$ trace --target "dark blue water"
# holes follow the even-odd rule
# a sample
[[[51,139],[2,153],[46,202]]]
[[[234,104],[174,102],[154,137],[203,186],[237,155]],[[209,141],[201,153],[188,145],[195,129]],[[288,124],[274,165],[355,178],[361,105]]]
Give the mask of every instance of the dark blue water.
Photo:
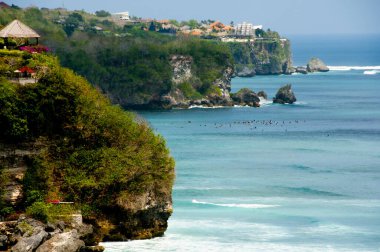
[[[380,35],[338,35],[340,36],[332,35],[328,36],[324,35],[292,35],[288,38],[290,39],[293,53],[293,61],[296,66],[306,65],[309,59],[313,57],[320,57],[327,65],[348,66],[372,66],[379,65],[380,53],[380,48],[379,44],[380,40]]]
[[[380,251],[380,74],[375,71],[370,74],[363,73],[372,69],[364,70],[336,71],[306,75],[278,76],[264,76],[245,79],[237,78],[233,80],[233,91],[248,86],[256,91],[265,90],[271,98],[280,86],[290,82],[299,101],[294,105],[277,105],[269,103],[259,108],[231,108],[176,110],[164,112],[147,112],[141,113],[158,132],[165,137],[177,164],[177,178],[173,193],[174,203],[174,213],[169,223],[169,228],[164,237],[151,240],[106,244],[107,251],[327,251]],[[372,37],[349,40],[340,39],[340,46],[307,37],[295,39],[293,43],[295,62],[306,62],[310,56],[319,56],[331,66],[380,66],[379,39],[375,47]],[[362,47],[358,45],[367,43],[368,47]]]

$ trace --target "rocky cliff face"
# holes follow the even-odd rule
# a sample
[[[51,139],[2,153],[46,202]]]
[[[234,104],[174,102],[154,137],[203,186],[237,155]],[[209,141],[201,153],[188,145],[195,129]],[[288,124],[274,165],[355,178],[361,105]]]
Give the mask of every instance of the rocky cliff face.
[[[290,43],[288,40],[272,39],[264,39],[262,40],[258,39],[251,43],[231,43],[230,47],[234,57],[235,63],[236,76],[243,77],[251,77],[255,75],[266,75],[289,74],[293,73],[291,54]]]
[[[168,226],[167,222],[173,211],[171,192],[158,187],[153,186],[149,189],[140,194],[137,193],[119,196],[116,200],[116,205],[110,206],[106,209],[96,218],[85,219],[85,221],[92,224],[95,228],[93,235],[99,241],[103,240],[108,241],[124,241],[132,239],[147,239],[163,235]],[[0,185],[4,193],[2,199],[6,205],[18,211],[23,210],[25,191],[23,187],[23,179],[30,168],[27,164],[33,159],[37,157],[43,150],[49,146],[49,142],[45,140],[39,140],[35,142],[18,145],[12,145],[0,144],[0,165],[3,169],[2,176],[6,177],[5,183]],[[20,239],[12,239],[6,242],[9,245]],[[11,219],[18,215],[8,217]],[[43,251],[52,251],[50,250],[40,250]]]
[[[177,55],[172,55],[170,59],[170,63],[173,70],[173,74],[172,81],[174,85],[178,85],[179,84],[190,80],[191,79],[193,75],[191,70],[193,62],[193,58],[189,56]]]
[[[173,212],[172,201],[170,194],[158,192],[152,187],[151,190],[142,194],[119,198],[115,206],[110,206],[107,211],[107,218],[99,222],[101,225],[101,230],[106,231],[104,238],[105,241],[124,241],[132,239],[148,239],[159,236],[162,236],[168,227],[167,221]]]
[[[161,101],[165,108],[187,108],[192,105],[217,106],[224,106],[231,105],[232,100],[230,96],[231,86],[231,80],[234,70],[232,66],[226,65],[220,78],[213,81],[212,86],[215,87],[216,92],[205,96],[200,99],[188,98],[181,89],[180,85],[184,83],[193,83],[190,85],[197,85],[199,81],[192,70],[193,59],[189,56],[173,55],[170,61],[173,71],[173,76],[172,80],[173,84],[172,90],[167,94],[161,97]]]
[[[27,168],[26,160],[30,158],[39,154],[41,150],[45,145],[44,141],[36,141],[38,142],[20,144],[18,145],[12,145],[0,144],[0,166],[3,168],[2,175],[5,179],[4,184],[0,185],[3,191],[3,199],[5,203],[17,209],[22,202],[24,196],[23,187],[23,181]]]

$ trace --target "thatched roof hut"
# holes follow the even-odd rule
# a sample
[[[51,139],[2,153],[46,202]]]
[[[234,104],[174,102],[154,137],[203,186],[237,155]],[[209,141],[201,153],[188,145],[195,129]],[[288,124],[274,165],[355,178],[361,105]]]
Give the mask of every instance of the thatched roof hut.
[[[37,39],[41,36],[32,29],[18,20],[14,20],[0,31],[0,37],[3,38],[37,38]]]

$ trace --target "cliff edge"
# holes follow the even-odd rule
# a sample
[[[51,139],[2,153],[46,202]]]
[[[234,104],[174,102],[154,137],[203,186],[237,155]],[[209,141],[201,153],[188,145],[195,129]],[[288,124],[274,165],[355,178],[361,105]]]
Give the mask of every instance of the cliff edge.
[[[246,43],[228,43],[234,58],[235,64],[235,75],[239,77],[251,77],[255,75],[267,75],[290,74],[294,71],[292,65],[292,58],[289,40],[275,37],[273,38],[269,38],[255,39],[254,41]]]
[[[70,70],[61,67],[55,57],[44,54],[30,54],[25,52],[1,50],[0,65],[0,91],[0,171],[2,175],[0,182],[0,218],[7,220],[17,220],[20,214],[26,214],[47,223],[60,221],[61,217],[80,214],[83,218],[84,223],[93,225],[95,241],[110,240],[144,239],[163,235],[167,227],[167,221],[172,212],[172,199],[171,194],[174,177],[174,161],[170,155],[163,138],[154,134],[147,123],[134,115],[114,106],[84,79],[76,75]],[[33,80],[27,85],[20,85],[20,79],[13,76],[14,71],[26,66],[34,71],[33,76],[26,77]]]

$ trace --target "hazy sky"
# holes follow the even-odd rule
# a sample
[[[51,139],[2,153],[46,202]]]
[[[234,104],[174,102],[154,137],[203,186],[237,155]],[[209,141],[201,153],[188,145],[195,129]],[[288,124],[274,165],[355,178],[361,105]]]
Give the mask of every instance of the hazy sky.
[[[375,33],[380,34],[380,0],[257,0],[167,0],[12,0],[3,0],[4,2],[22,7],[34,6],[54,8],[63,6],[70,10],[84,10],[91,12],[102,9],[112,12],[129,11],[131,15],[148,18],[188,20],[193,18],[198,20],[207,19],[213,19],[228,23],[232,20],[236,22],[248,21],[257,24],[262,24],[266,28],[270,28],[284,34],[327,34],[338,33],[342,34],[363,33]]]

